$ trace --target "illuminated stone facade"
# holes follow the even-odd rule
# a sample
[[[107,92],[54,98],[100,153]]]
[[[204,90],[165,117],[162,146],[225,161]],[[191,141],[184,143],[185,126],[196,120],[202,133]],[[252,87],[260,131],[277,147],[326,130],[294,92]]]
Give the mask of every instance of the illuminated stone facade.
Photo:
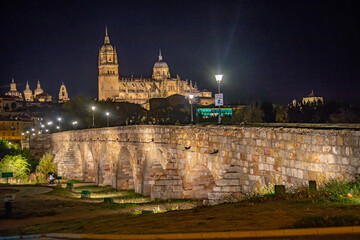
[[[61,87],[60,85],[59,98],[59,102],[62,103],[69,101],[71,99],[69,99],[66,87],[64,83],[62,83]]]
[[[12,78],[12,82],[10,84],[10,91],[4,94],[7,96],[9,96],[17,98],[20,100],[22,100],[22,98],[23,98],[21,93],[17,91],[16,83],[14,82],[14,78]]]
[[[26,83],[26,87],[22,95],[22,93],[17,91],[16,82],[15,84],[14,79],[13,78],[10,84],[10,91],[6,93],[5,94],[6,97],[11,97],[16,101],[21,101],[25,100],[27,102],[32,102],[36,101],[41,102],[52,102],[52,96],[47,93],[45,93],[43,89],[41,87],[40,81],[37,82],[37,87],[34,91],[34,94],[30,88],[28,81]],[[60,86],[59,97],[59,102],[61,103],[65,102],[69,100],[68,93],[66,87],[64,83]]]
[[[105,100],[110,99],[119,102],[128,102],[142,105],[144,108],[149,109],[149,99],[154,98],[165,98],[177,94],[185,96],[187,98],[191,92],[201,105],[209,105],[214,103],[214,99],[212,97],[212,93],[206,90],[202,91],[199,90],[196,83],[194,85],[191,81],[181,80],[179,76],[172,78],[167,63],[164,61],[160,50],[158,61],[154,64],[152,78],[127,78],[119,77],[119,68],[116,48],[111,46],[107,30],[106,28],[104,44],[99,51],[98,64],[99,73],[98,80],[98,86],[99,100]]]
[[[323,103],[323,97],[319,97],[315,96],[314,92],[312,91],[308,96],[303,98],[302,100],[302,104],[312,104]]]
[[[332,179],[354,180],[356,174],[360,174],[360,132],[349,130],[326,130],[279,128],[240,127],[230,126],[225,127],[169,126],[140,125],[132,126],[72,131],[51,134],[51,149],[58,167],[59,174],[66,178],[87,181],[94,181],[100,185],[111,185],[118,189],[134,189],[138,193],[161,199],[176,198],[207,198],[214,202],[225,201],[240,197],[251,191],[257,191],[275,184],[283,184],[289,189],[308,185],[308,180],[316,180],[319,184]]]

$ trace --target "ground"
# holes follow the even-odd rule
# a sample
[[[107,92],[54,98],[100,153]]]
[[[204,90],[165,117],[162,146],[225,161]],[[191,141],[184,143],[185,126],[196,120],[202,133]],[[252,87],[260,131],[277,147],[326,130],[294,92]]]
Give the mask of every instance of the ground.
[[[18,195],[13,203],[13,214],[11,218],[5,218],[4,203],[2,199],[5,193],[9,193],[13,187],[0,185],[0,235],[4,236],[55,232],[132,234],[213,231],[248,230],[258,230],[290,228],[303,217],[312,216],[323,216],[327,218],[339,216],[351,216],[360,218],[360,206],[358,202],[346,203],[322,201],[322,202],[315,201],[311,198],[262,200],[258,198],[236,203],[207,206],[203,205],[201,201],[185,201],[151,202],[149,198],[131,192],[121,191],[115,191],[107,187],[103,188],[91,186],[77,186],[74,193],[58,187],[45,188],[32,186],[33,190],[26,186],[18,188]],[[91,189],[93,199],[79,199],[80,192],[85,189]],[[103,197],[110,196],[114,197],[116,203],[103,203]]]

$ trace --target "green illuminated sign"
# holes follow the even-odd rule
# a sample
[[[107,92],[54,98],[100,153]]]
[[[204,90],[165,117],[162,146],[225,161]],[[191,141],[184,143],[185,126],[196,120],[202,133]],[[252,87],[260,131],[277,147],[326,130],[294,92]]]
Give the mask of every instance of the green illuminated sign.
[[[13,172],[3,172],[2,174],[2,178],[6,178],[7,180],[7,185],[8,183],[8,179],[9,177],[13,177]]]
[[[3,172],[2,174],[2,178],[6,178],[13,177],[13,172]]]
[[[219,109],[217,108],[198,108],[196,111],[198,115],[207,116],[207,117],[216,116],[219,114]],[[221,116],[232,116],[232,108],[221,108]]]

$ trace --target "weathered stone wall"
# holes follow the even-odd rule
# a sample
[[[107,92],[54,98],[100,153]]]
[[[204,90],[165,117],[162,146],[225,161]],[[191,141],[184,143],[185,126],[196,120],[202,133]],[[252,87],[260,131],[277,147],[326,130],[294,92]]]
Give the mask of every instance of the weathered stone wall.
[[[43,156],[44,153],[52,151],[51,150],[51,135],[47,134],[43,134],[45,135],[40,135],[33,137],[31,137],[29,144],[30,148],[29,148],[31,156],[34,158],[39,159]]]
[[[86,181],[93,181],[101,185],[111,185],[119,189],[133,189],[137,192],[156,198],[196,198],[225,199],[238,196],[245,192],[252,191],[257,191],[266,186],[276,184],[284,184],[289,188],[307,184],[308,180],[315,180],[321,182],[337,178],[351,181],[360,170],[360,132],[349,130],[324,130],[281,128],[232,127],[222,126],[203,127],[193,126],[150,126],[131,126],[71,131],[52,134],[52,151],[58,164],[59,174],[69,179],[78,179]]]

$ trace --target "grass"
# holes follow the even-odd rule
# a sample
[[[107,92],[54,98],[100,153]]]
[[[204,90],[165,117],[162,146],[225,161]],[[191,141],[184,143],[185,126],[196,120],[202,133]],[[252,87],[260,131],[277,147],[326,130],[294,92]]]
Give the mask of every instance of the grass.
[[[153,201],[148,197],[143,196],[132,191],[115,190],[108,186],[101,187],[92,185],[80,186],[75,186],[75,193],[59,186],[53,187],[54,191],[49,193],[25,198],[19,202],[14,204],[14,219],[25,220],[26,226],[5,230],[1,235],[32,234],[44,232],[105,233],[152,233],[214,231],[248,230],[313,227],[359,225],[360,211],[360,186],[358,181],[346,182],[333,180],[323,185],[316,191],[311,191],[306,187],[302,187],[293,192],[278,196],[274,194],[270,186],[262,190],[262,195],[251,193],[246,199],[235,203],[212,206],[202,205],[202,201],[189,199],[157,200]],[[57,219],[38,225],[29,223],[32,217],[52,217]],[[90,190],[92,198],[88,199],[79,199],[82,190]],[[114,197],[114,203],[104,202],[103,197]],[[69,220],[57,218],[66,215],[76,216]],[[196,208],[184,210],[186,204]],[[4,211],[0,205],[0,216]]]
[[[297,228],[312,228],[327,227],[331,227],[352,226],[359,226],[360,224],[360,217],[352,215],[343,215],[341,216],[309,216],[303,217],[298,221],[294,223],[292,227]]]

